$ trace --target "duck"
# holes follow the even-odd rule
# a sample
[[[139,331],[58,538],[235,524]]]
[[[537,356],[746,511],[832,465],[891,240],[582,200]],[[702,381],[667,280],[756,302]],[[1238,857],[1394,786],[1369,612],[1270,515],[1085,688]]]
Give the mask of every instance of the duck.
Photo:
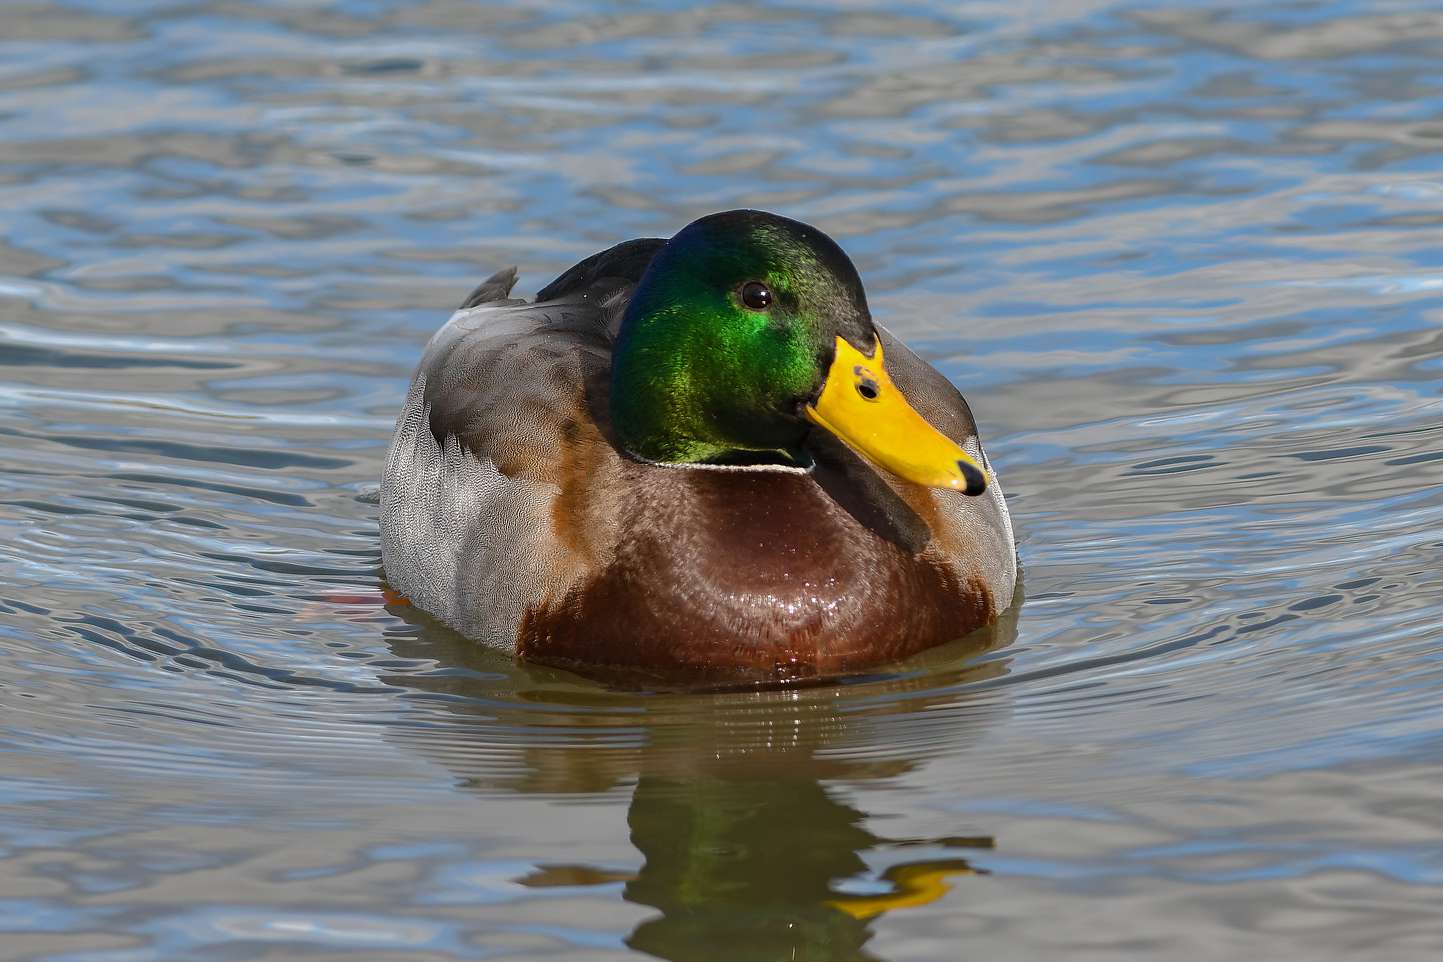
[[[464,636],[528,661],[585,673],[611,670],[686,679],[791,680],[862,672],[964,636],[994,621],[1011,603],[1018,572],[1010,514],[966,400],[951,382],[872,318],[858,270],[836,242],[811,225],[761,210],[730,210],[695,219],[672,237],[628,240],[580,261],[528,300],[511,298],[517,269],[502,270],[479,285],[424,347],[387,452],[380,494],[381,563],[390,591]]]

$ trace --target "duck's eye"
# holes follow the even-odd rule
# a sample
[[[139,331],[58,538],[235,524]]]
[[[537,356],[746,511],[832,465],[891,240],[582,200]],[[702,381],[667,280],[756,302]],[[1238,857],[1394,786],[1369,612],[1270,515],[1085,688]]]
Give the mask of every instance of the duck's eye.
[[[748,281],[741,287],[740,296],[742,302],[748,309],[760,311],[768,309],[773,301],[772,293],[767,285],[758,281]]]

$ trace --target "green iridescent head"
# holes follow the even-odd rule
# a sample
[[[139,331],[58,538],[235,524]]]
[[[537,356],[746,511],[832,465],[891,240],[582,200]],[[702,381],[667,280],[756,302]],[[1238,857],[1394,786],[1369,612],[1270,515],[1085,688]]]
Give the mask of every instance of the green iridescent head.
[[[718,462],[754,452],[781,452],[796,461],[809,430],[825,429],[878,466],[909,482],[978,494],[986,488],[985,470],[956,443],[925,421],[890,377],[857,271],[839,245],[813,227],[769,213],[745,210],[709,215],[686,226],[654,256],[628,304],[613,351],[610,407],[613,424],[623,446],[636,457],[662,463]]]
[[[611,406],[613,423],[626,449],[650,461],[683,463],[711,461],[741,452],[795,451],[810,428],[802,407],[820,391],[839,335],[867,350],[876,334],[856,270],[843,251],[823,233],[807,225],[769,213],[741,210],[709,215],[685,227],[654,257],[627,307],[613,355]]]

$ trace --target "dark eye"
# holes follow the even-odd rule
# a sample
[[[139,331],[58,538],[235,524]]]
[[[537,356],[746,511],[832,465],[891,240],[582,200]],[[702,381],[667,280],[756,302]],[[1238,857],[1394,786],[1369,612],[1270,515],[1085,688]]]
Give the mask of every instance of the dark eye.
[[[742,303],[749,309],[758,311],[767,310],[773,301],[772,293],[767,285],[758,281],[750,281],[743,284],[740,293]]]

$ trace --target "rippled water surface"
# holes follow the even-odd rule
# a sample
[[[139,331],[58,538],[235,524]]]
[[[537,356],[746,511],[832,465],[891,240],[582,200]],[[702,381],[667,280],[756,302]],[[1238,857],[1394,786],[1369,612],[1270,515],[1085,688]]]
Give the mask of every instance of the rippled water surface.
[[[1163,4],[1090,2],[965,4],[490,6],[452,1],[257,2],[5,4],[0,42],[0,408],[0,958],[76,962],[333,959],[995,960],[1437,958],[1443,949],[1443,395],[1443,14],[1434,3]],[[835,688],[694,695],[630,692],[492,655],[381,601],[374,492],[390,427],[423,342],[484,273],[515,263],[530,293],[582,256],[629,237],[671,233],[697,214],[737,206],[762,206],[820,225],[853,253],[880,317],[965,390],[1002,476],[1018,529],[1025,598],[993,631]]]

